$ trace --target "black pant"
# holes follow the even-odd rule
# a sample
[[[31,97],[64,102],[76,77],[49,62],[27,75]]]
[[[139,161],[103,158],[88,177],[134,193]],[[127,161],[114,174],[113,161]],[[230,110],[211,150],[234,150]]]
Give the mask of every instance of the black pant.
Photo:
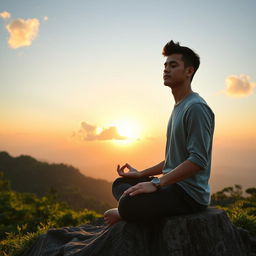
[[[127,221],[147,221],[156,220],[156,218],[159,218],[177,215],[188,214],[198,212],[208,207],[198,203],[184,191],[182,187],[176,183],[166,186],[155,192],[151,193],[146,193],[140,194],[133,196],[126,195],[122,196],[124,191],[130,187],[138,183],[152,180],[155,177],[145,177],[136,179],[126,178],[122,177],[115,180],[112,187],[112,191],[114,196],[119,202],[118,207],[119,213],[122,218]]]

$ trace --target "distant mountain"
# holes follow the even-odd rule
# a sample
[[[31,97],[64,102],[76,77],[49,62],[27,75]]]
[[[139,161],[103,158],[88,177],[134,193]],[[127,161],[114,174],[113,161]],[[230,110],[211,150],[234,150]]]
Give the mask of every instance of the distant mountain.
[[[0,172],[3,172],[6,179],[10,181],[12,189],[21,192],[29,192],[34,193],[39,196],[43,196],[50,191],[56,191],[59,199],[68,203],[73,209],[78,210],[85,208],[94,210],[102,214],[107,209],[116,205],[116,203],[111,193],[111,183],[104,180],[91,178],[83,175],[79,170],[71,166],[64,164],[51,164],[39,161],[30,156],[24,155],[17,157],[12,157],[6,152],[0,152]]]

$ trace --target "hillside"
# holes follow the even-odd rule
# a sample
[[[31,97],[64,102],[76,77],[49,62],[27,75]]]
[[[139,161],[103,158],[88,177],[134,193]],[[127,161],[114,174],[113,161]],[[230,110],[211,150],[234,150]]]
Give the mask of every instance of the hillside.
[[[115,201],[111,193],[111,183],[104,180],[96,179],[85,176],[77,169],[72,166],[61,164],[51,164],[39,161],[30,156],[24,155],[17,157],[12,157],[6,152],[0,152],[0,172],[3,172],[6,179],[10,181],[12,189],[19,192],[27,192],[34,193],[39,196],[43,196],[50,191],[57,193],[57,198],[68,203],[73,209],[78,210],[85,208],[94,210],[100,213],[104,212],[107,209],[116,205]]]

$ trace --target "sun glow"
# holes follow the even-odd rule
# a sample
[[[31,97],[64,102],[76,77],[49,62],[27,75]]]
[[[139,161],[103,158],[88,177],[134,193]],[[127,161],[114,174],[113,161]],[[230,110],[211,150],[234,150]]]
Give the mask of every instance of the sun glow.
[[[113,125],[117,128],[118,132],[119,135],[125,137],[125,139],[119,140],[114,140],[115,143],[120,144],[127,144],[135,141],[139,139],[141,131],[139,126],[138,123],[133,120],[119,120],[113,123]]]

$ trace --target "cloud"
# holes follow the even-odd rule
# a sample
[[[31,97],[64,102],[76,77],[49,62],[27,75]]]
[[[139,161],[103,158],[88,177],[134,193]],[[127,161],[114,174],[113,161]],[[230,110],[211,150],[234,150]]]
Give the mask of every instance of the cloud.
[[[249,81],[251,80],[249,76],[245,75],[236,76],[234,75],[230,75],[232,76],[228,76],[225,81],[226,83],[226,89],[222,91],[224,93],[229,96],[234,97],[243,97],[248,96],[252,94],[255,87],[256,87],[256,83]]]
[[[0,18],[7,19],[11,17],[11,14],[9,12],[5,11],[0,13]]]
[[[32,42],[36,37],[38,33],[40,24],[39,20],[35,18],[31,19],[26,19],[28,20],[20,19],[16,19],[6,26],[6,28],[8,31],[10,36],[8,42],[9,46],[12,48],[17,48],[25,46],[29,46],[33,43]]]
[[[118,132],[118,131],[117,127],[113,126],[105,128],[103,128],[103,129],[94,125],[90,124],[86,122],[82,122],[81,124],[81,128],[77,133],[73,133],[74,138],[75,137],[79,137],[82,140],[88,141],[103,140],[124,140],[128,138],[124,136],[121,136]]]

